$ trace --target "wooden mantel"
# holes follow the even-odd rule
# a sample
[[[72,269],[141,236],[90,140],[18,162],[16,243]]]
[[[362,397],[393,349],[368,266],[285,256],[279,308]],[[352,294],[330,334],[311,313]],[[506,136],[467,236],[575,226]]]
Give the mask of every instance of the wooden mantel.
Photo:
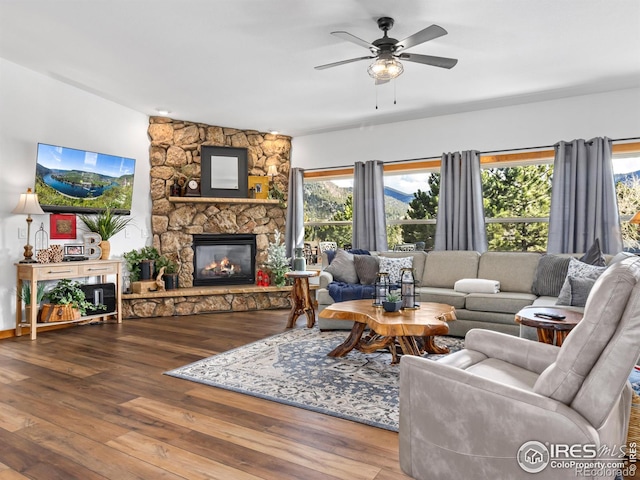
[[[170,196],[168,201],[176,203],[215,203],[238,204],[278,204],[280,201],[276,199],[265,199],[243,198],[233,198],[211,197],[180,197]]]

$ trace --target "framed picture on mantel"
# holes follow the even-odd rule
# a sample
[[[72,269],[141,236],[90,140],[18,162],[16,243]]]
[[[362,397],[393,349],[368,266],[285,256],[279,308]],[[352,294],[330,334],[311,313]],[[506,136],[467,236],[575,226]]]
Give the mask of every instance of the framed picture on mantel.
[[[248,190],[248,157],[246,148],[207,146],[201,146],[201,197],[247,198]]]

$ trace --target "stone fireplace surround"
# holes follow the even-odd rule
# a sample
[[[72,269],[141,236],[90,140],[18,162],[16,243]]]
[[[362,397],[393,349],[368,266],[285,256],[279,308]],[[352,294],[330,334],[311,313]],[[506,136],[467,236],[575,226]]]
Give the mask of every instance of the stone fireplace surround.
[[[287,192],[290,163],[291,137],[215,126],[161,117],[151,117],[148,132],[151,144],[149,152],[151,184],[153,245],[161,252],[179,263],[179,289],[173,293],[165,292],[124,295],[123,311],[126,318],[192,314],[219,311],[234,311],[289,307],[289,291],[270,287],[259,292],[247,291],[247,286],[222,288],[215,292],[218,287],[193,287],[193,261],[192,238],[193,234],[210,233],[256,233],[256,259],[258,266],[266,260],[267,243],[273,241],[276,229],[284,233],[286,207],[258,200],[241,203],[208,200],[197,197],[192,202],[184,198],[178,203],[170,199],[169,190],[175,178],[201,178],[200,149],[201,145],[240,147],[248,148],[248,175],[265,175],[270,164],[276,166],[279,175],[273,179],[282,191]]]

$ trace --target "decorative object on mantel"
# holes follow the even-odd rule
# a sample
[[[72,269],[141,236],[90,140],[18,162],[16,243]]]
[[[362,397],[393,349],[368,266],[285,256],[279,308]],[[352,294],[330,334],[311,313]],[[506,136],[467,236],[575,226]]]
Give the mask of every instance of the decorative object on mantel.
[[[248,178],[248,183],[249,191],[253,194],[248,198],[263,199],[267,199],[269,191],[268,185],[269,181],[267,176],[262,176],[250,175]]]
[[[101,238],[99,245],[102,252],[101,259],[108,259],[110,254],[110,238],[126,228],[133,218],[127,218],[121,215],[113,213],[111,209],[107,209],[91,216],[89,215],[79,215],[80,220],[84,223],[89,231],[99,234]]]
[[[132,250],[124,253],[123,255],[130,277],[132,284],[141,279],[141,262],[151,260],[155,261],[159,259],[160,255],[157,249],[151,246],[147,246],[137,250]],[[148,279],[152,278],[153,272],[148,273]]]
[[[272,275],[274,284],[278,287],[283,287],[286,283],[285,273],[290,271],[290,257],[286,257],[286,248],[283,242],[281,244],[281,235],[278,229],[275,232],[275,242],[270,242],[267,248],[267,260],[264,265],[269,269]]]
[[[248,155],[247,148],[221,147],[201,145],[201,195],[205,197],[212,197],[247,198],[248,192]]]
[[[269,165],[267,175],[269,178],[269,190],[268,197],[269,199],[278,200],[280,207],[284,208],[286,207],[285,200],[285,195],[283,191],[279,188],[278,184],[274,181],[274,177],[278,175],[277,169],[276,165]]]
[[[41,207],[40,207],[37,194],[32,192],[32,188],[28,188],[26,193],[21,194],[17,205],[12,212],[14,214],[27,214],[27,242],[24,248],[24,259],[19,262],[22,263],[37,263],[33,258],[33,249],[30,243],[30,228],[32,221],[31,214],[45,214]]]

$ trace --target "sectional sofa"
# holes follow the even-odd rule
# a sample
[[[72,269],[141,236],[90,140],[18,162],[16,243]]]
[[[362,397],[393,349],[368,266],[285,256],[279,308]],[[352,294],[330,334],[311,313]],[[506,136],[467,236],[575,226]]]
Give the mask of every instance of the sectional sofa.
[[[523,308],[529,306],[547,306],[556,304],[557,296],[537,294],[547,279],[535,277],[548,274],[544,269],[539,269],[539,263],[544,254],[529,252],[486,252],[481,254],[474,251],[415,251],[411,252],[370,252],[380,259],[384,257],[400,258],[411,257],[420,301],[444,303],[455,306],[457,319],[449,324],[451,336],[464,336],[471,328],[484,328],[514,335],[535,338],[535,330],[528,327],[521,328],[514,320],[514,315]],[[499,293],[465,292],[455,288],[457,281],[463,279],[484,279],[498,281],[500,286]],[[327,288],[334,279],[334,275],[324,269],[320,275],[317,297],[319,312],[334,302]],[[319,318],[319,328],[324,330],[352,328],[349,322]],[[606,263],[612,262],[612,256],[607,255],[603,257]],[[580,306],[562,306],[569,309],[582,310]],[[533,284],[538,282],[538,288]]]

